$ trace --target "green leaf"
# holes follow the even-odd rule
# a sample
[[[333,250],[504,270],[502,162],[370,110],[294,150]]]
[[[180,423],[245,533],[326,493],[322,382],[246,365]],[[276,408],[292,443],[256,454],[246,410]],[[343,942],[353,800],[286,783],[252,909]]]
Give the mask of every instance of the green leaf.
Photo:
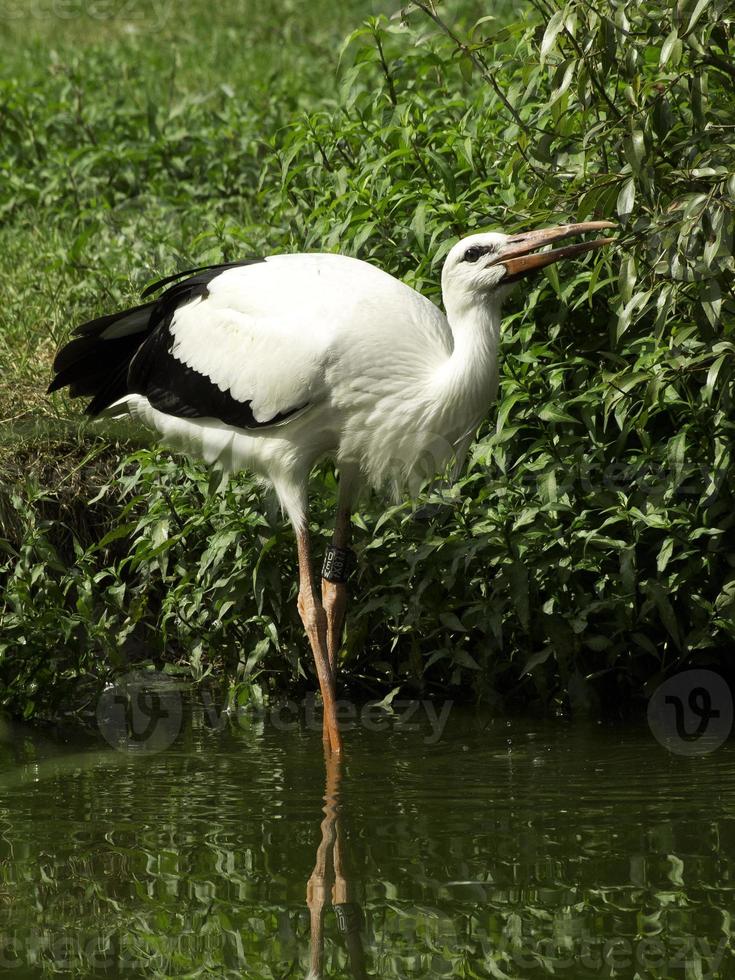
[[[709,279],[702,284],[700,290],[701,304],[707,318],[713,327],[719,323],[722,304],[722,297],[719,283],[714,279]]]
[[[666,629],[672,638],[677,648],[681,649],[682,644],[680,632],[677,621],[676,615],[667,594],[659,583],[650,579],[646,584],[646,589],[653,599],[662,621]]]
[[[466,628],[459,618],[454,613],[448,612],[444,612],[439,615],[440,622],[449,629],[455,632],[466,632]]]
[[[558,406],[553,404],[548,404],[541,407],[538,412],[538,417],[544,421],[549,422],[577,422],[578,420],[572,415]]]
[[[713,398],[716,383],[720,372],[723,366],[729,359],[727,354],[721,354],[712,364],[709,368],[704,389],[704,399],[707,403],[711,403]]]
[[[690,33],[696,25],[707,7],[711,4],[712,0],[698,0],[695,6],[686,29],[686,34]]]
[[[565,10],[557,10],[550,18],[543,36],[540,48],[540,62],[543,66],[544,61],[555,45],[558,35],[564,28]]]
[[[661,49],[660,58],[660,65],[663,69],[670,59],[674,68],[681,60],[682,47],[682,43],[675,28],[667,36]]]
[[[637,278],[637,272],[635,258],[631,253],[625,255],[621,263],[619,278],[619,291],[624,303],[626,303],[631,299]]]
[[[667,538],[662,545],[657,556],[657,570],[661,573],[664,571],[672,555],[674,544],[674,538]]]
[[[501,403],[497,413],[496,429],[497,433],[502,432],[508,417],[514,406],[524,399],[523,393],[516,392],[504,398]]]
[[[624,146],[626,158],[630,164],[633,171],[636,175],[640,173],[641,165],[645,157],[645,137],[642,130],[635,129],[625,141]]]
[[[549,644],[529,657],[524,666],[521,675],[530,674],[534,668],[545,663],[553,652],[553,647]]]
[[[472,79],[474,71],[474,64],[471,58],[463,54],[459,61],[461,74],[465,81],[470,82]]]
[[[510,579],[512,590],[512,600],[518,614],[520,622],[524,629],[528,629],[530,618],[529,585],[527,569],[523,563],[515,560],[510,567]]]
[[[677,483],[681,480],[684,466],[687,441],[687,429],[682,429],[669,443],[667,453],[669,464],[671,465],[675,480]]]
[[[478,671],[480,667],[476,660],[466,651],[460,648],[455,650],[452,658],[454,663],[464,667],[468,669]]]
[[[631,177],[624,182],[618,194],[616,205],[616,211],[620,217],[626,219],[632,212],[636,195],[635,180]]]
[[[114,541],[133,534],[137,527],[137,522],[132,522],[121,524],[107,532],[96,545],[97,549],[102,549]]]
[[[416,209],[410,226],[414,233],[418,244],[421,249],[425,247],[426,229],[426,202],[421,201],[418,205]]]

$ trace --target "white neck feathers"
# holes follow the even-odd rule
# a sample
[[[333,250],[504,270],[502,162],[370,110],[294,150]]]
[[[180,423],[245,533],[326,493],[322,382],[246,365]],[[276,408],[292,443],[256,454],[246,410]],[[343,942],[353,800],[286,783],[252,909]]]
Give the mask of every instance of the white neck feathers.
[[[480,304],[476,302],[452,303],[453,297],[445,297],[449,325],[453,336],[453,350],[434,378],[436,399],[441,401],[440,415],[445,418],[456,416],[458,426],[470,426],[486,412],[496,395],[498,380],[498,352],[501,317],[499,303],[488,302]]]

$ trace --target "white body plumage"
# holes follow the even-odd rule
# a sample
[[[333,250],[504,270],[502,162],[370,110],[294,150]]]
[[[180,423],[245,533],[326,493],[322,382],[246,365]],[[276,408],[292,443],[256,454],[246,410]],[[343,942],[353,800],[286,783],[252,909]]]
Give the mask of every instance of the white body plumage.
[[[295,527],[305,525],[308,475],[317,459],[331,454],[339,465],[343,498],[346,503],[362,481],[377,487],[389,480],[410,485],[439,471],[453,455],[461,461],[475,428],[496,394],[501,305],[511,283],[535,269],[608,243],[604,238],[539,253],[538,248],[579,233],[610,226],[608,222],[589,222],[516,234],[482,233],[461,240],[448,253],[441,275],[445,315],[430,301],[400,281],[366,262],[336,254],[290,254],[196,270],[191,278],[173,275],[150,289],[169,286],[156,300],[85,323],[57,356],[51,390],[69,385],[72,395],[94,395],[87,412],[127,413],[153,428],[167,444],[195,454],[229,472],[245,468],[270,480]]]
[[[281,413],[297,410],[281,422],[252,429],[237,428],[213,418],[184,418],[156,409],[145,395],[131,393],[111,406],[117,415],[122,409],[155,430],[167,445],[199,456],[229,472],[247,469],[270,480],[292,522],[304,520],[306,479],[317,459],[331,454],[342,469],[355,468],[375,488],[388,481],[411,485],[439,471],[452,455],[463,457],[472,433],[496,393],[499,318],[499,302],[470,310],[452,326],[436,305],[400,281],[365,262],[336,254],[298,254],[269,257],[265,262],[224,270],[208,283],[208,293],[176,308],[170,323],[172,357],[208,378],[235,401],[249,402],[259,424]]]

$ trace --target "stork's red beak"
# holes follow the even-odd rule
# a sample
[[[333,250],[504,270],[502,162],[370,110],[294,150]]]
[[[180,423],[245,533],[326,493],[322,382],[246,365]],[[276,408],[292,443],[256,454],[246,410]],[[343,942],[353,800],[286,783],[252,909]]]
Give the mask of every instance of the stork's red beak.
[[[599,238],[541,252],[535,251],[548,244],[587,232],[611,228],[615,227],[614,223],[606,221],[591,221],[552,227],[518,234],[509,238],[506,246],[490,264],[503,264],[507,271],[502,283],[514,282],[532,272],[565,258],[569,258],[611,243],[613,238]]]

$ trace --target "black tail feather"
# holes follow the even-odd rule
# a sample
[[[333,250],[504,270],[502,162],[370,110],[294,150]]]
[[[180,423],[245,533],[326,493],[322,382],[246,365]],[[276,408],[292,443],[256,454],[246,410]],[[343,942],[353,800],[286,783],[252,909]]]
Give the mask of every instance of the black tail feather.
[[[108,341],[92,338],[93,343],[71,353],[62,359],[63,363],[54,365],[56,373],[48,389],[49,393],[70,385],[72,397],[96,394],[98,384],[115,368],[122,363],[128,365],[144,339],[142,334]],[[60,354],[66,354],[68,348],[64,348]],[[73,346],[77,341],[72,341],[69,347]]]
[[[90,335],[97,337],[114,327],[119,336],[120,331],[131,333],[145,330],[150,319],[150,315],[157,301],[152,301],[132,308],[106,315],[81,324],[72,332],[76,335]]]
[[[85,407],[85,414],[92,416],[98,415],[105,409],[129,393],[128,378],[129,361],[126,361],[106,376],[103,383],[98,386],[92,401]]]
[[[145,387],[130,388],[136,379],[129,380],[130,368],[136,353],[158,327],[170,321],[178,307],[198,296],[207,296],[209,282],[226,269],[253,264],[263,259],[250,259],[183,271],[167,277],[149,286],[143,294],[143,299],[164,286],[169,287],[156,299],[129,309],[100,317],[82,324],[74,330],[74,337],[57,353],[54,363],[55,375],[48,388],[49,394],[69,385],[71,396],[94,396],[85,411],[92,415],[97,415],[116,401],[133,392],[145,393]],[[172,339],[167,335],[165,344]]]
[[[59,375],[81,361],[99,345],[99,339],[95,337],[83,337],[72,340],[57,352],[53,364],[53,368],[56,375],[51,383],[48,391],[53,391],[67,383],[59,380]]]
[[[151,314],[157,303],[153,302],[98,318],[82,325],[75,330],[76,336],[58,352],[54,361],[54,376],[48,388],[48,394],[69,385],[71,397],[94,396],[86,411],[94,416],[127,393],[127,373],[132,359],[151,329]]]

